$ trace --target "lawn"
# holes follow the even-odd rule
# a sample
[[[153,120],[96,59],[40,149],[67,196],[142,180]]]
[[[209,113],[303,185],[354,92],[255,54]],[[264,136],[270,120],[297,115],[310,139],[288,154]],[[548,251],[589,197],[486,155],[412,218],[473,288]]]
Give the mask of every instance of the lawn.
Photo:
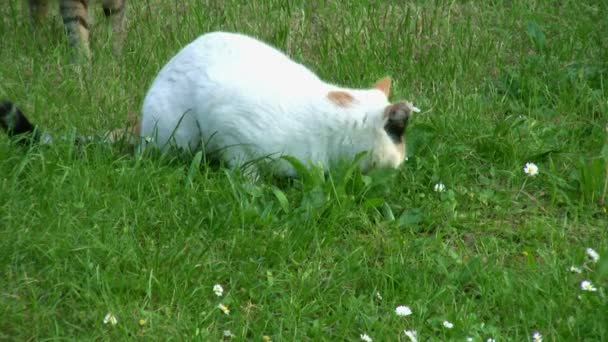
[[[599,1],[276,1],[130,1],[128,39],[120,56],[113,56],[110,33],[100,8],[95,5],[91,64],[73,66],[57,12],[46,28],[33,29],[19,1],[10,1],[0,8],[0,97],[16,101],[29,116],[58,137],[56,145],[25,148],[0,137],[0,340],[144,340],[359,341],[364,333],[375,341],[411,341],[405,331],[416,330],[419,341],[532,341],[536,331],[547,341],[608,341],[608,218],[606,196],[608,152],[608,3]],[[76,149],[71,142],[76,134],[90,134],[122,126],[130,113],[138,113],[146,91],[159,69],[182,47],[202,33],[216,30],[240,31],[274,44],[330,82],[354,87],[368,87],[387,74],[393,77],[392,100],[409,99],[423,111],[412,118],[406,135],[409,160],[398,170],[361,174],[348,159],[326,176],[315,167],[302,167],[298,179],[276,179],[267,174],[257,182],[202,157],[135,157],[115,146],[93,143]],[[538,165],[538,175],[523,172],[528,161]]]

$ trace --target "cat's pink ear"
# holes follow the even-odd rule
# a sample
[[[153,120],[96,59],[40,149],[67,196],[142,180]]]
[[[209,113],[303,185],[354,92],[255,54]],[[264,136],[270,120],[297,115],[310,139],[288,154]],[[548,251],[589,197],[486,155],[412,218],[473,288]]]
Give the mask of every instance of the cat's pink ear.
[[[375,83],[374,88],[375,88],[383,92],[386,96],[388,98],[390,94],[391,82],[391,78],[389,77],[385,77]]]

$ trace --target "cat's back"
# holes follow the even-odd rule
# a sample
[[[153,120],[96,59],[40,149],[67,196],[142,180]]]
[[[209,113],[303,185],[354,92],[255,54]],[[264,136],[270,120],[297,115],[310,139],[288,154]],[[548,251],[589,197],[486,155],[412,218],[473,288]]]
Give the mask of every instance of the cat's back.
[[[307,85],[317,85],[320,80],[315,74],[302,65],[292,60],[281,51],[261,41],[243,34],[224,32],[212,32],[201,36],[188,45],[169,62],[166,67],[166,72],[171,73],[177,72],[184,76],[188,75],[185,79],[198,83],[211,83],[226,90],[230,89],[244,91],[252,89],[262,92],[267,87],[269,91],[286,91],[286,85],[297,84],[301,88]]]
[[[294,123],[303,127],[319,118],[322,113],[306,111],[312,104],[324,98],[327,86],[311,71],[272,46],[245,35],[225,32],[214,32],[202,35],[182,49],[162,68],[145,97],[142,110],[143,114],[141,135],[148,137],[156,135],[158,144],[163,147],[173,135],[178,145],[195,146],[202,137],[204,141],[214,135],[213,143],[219,147],[234,144],[264,142],[268,145],[276,145],[273,140],[264,138],[283,135],[292,130]],[[215,132],[223,133],[214,137]]]

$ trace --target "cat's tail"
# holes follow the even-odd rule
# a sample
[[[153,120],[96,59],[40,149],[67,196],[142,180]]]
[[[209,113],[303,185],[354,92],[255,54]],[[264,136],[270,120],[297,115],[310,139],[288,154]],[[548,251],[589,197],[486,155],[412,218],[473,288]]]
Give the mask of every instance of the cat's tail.
[[[23,112],[10,101],[5,100],[0,102],[0,127],[6,132],[9,137],[14,138],[20,143],[24,144],[41,142],[44,143],[50,143],[52,139],[49,135],[39,130],[38,127],[30,122]]]
[[[21,110],[10,101],[5,100],[0,102],[0,128],[7,133],[9,137],[14,139],[21,144],[27,145],[32,143],[49,144],[54,142],[50,135],[44,132],[36,125],[30,122],[30,121]],[[99,135],[89,136],[77,136],[75,142],[76,144],[80,145],[95,141],[99,141],[111,143],[125,142],[130,149],[137,143],[140,130],[140,123],[137,119],[136,115],[133,114],[128,116],[128,121],[126,127],[109,131]]]

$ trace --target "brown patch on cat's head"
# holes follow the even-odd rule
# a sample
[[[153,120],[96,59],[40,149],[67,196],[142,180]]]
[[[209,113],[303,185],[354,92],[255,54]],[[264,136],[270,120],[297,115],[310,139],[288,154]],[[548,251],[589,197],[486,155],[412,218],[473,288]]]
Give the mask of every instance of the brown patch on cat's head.
[[[388,98],[390,94],[391,82],[391,78],[387,76],[378,81],[374,86],[374,88],[379,90],[383,92],[386,96]]]
[[[354,97],[349,93],[344,91],[332,91],[328,92],[327,97],[330,101],[337,105],[341,107],[347,107],[354,103],[355,101]]]

